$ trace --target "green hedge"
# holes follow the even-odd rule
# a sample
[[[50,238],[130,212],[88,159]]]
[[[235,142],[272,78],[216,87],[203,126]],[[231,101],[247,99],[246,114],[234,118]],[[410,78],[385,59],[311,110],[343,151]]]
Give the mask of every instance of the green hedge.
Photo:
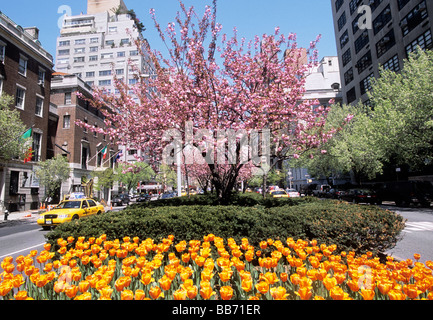
[[[379,253],[394,247],[404,226],[403,218],[393,212],[383,210],[375,206],[363,206],[328,200],[329,201],[311,201],[301,202],[297,205],[289,205],[273,207],[257,206],[218,206],[204,205],[162,206],[153,205],[138,207],[133,207],[117,213],[110,213],[64,224],[47,234],[48,241],[55,245],[58,238],[66,238],[71,236],[76,239],[81,236],[88,238],[106,234],[108,239],[121,239],[125,237],[138,237],[143,240],[147,238],[151,238],[158,241],[171,234],[175,235],[177,241],[197,239],[201,239],[206,235],[211,233],[223,238],[233,238],[238,241],[244,237],[248,238],[250,243],[257,246],[260,241],[270,238],[285,241],[288,237],[306,239],[317,239],[319,243],[336,244],[339,250],[354,251],[361,253],[368,251]]]

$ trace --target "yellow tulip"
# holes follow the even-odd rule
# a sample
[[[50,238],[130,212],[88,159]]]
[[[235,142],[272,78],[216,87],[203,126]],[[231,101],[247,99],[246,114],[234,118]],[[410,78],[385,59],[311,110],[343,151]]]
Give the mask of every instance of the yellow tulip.
[[[216,294],[216,293],[209,284],[203,285],[202,283],[200,290],[200,294],[203,299],[207,300],[211,298],[212,296]]]
[[[130,290],[125,290],[121,292],[121,300],[133,300],[134,298],[134,293]]]
[[[270,292],[272,296],[275,300],[287,300],[288,293],[287,295],[286,290],[286,289],[280,286],[281,287],[276,288],[274,287],[270,289]],[[263,294],[265,293],[260,292]]]
[[[303,300],[308,300],[310,299],[312,295],[312,290],[311,292],[312,287],[300,287],[298,291],[294,293],[296,294]]]
[[[162,292],[161,288],[158,286],[153,286],[149,291],[149,293],[150,297],[154,300],[156,300],[160,298],[164,298],[164,294]]]
[[[260,282],[255,286],[258,291],[262,294],[266,294],[269,290],[269,285],[267,281],[262,281]]]
[[[186,300],[187,296],[187,291],[185,289],[181,288],[179,289],[174,292],[173,291],[173,296],[174,300]]]

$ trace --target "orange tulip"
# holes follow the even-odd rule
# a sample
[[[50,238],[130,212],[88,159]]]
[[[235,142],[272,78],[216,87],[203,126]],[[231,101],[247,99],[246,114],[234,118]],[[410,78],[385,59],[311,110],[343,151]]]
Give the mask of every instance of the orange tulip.
[[[286,290],[286,289],[280,286],[281,287],[276,288],[274,287],[270,289],[270,292],[272,296],[275,300],[287,300],[288,293],[287,295]]]
[[[68,286],[64,291],[67,296],[71,299],[73,299],[76,295],[78,292],[78,287],[74,285],[70,286]]]
[[[173,299],[178,301],[179,300],[186,300],[187,296],[187,291],[185,289],[181,288],[179,289],[174,292],[173,293]]]
[[[85,280],[83,281],[81,281],[78,286],[80,292],[82,293],[87,292],[90,287],[90,285],[89,281]]]
[[[226,268],[225,267],[221,273],[219,273],[219,276],[222,282],[225,282],[230,281],[231,278],[233,274],[233,271],[230,269]]]
[[[158,281],[160,285],[161,289],[165,290],[163,291],[168,291],[170,289],[172,281],[166,275],[162,275],[164,276]]]
[[[223,286],[225,287],[221,287],[220,292],[221,298],[224,300],[228,300],[232,299],[233,295],[233,288],[232,288],[228,286]]]
[[[280,280],[283,282],[287,282],[288,278],[288,274],[283,272],[283,273],[280,274]]]
[[[349,287],[351,291],[355,292],[359,291],[360,287],[359,286],[359,281],[352,279],[348,281],[346,282],[348,283],[346,283]]]
[[[391,300],[404,300],[406,299],[406,295],[402,292],[399,290],[393,289],[388,292],[388,296],[390,299]]]
[[[252,286],[253,284],[251,279],[243,279],[241,283],[241,288],[246,292],[250,292],[252,290]]]
[[[139,289],[137,290],[136,290],[134,298],[136,300],[144,300],[145,298],[145,292],[143,290]]]
[[[373,300],[373,299],[375,295],[375,291],[371,289],[362,289],[360,293],[364,300]]]
[[[129,300],[133,300],[134,298],[134,293],[130,290],[125,290],[121,292],[121,300],[125,300],[125,301]]]
[[[111,287],[107,286],[104,287],[98,290],[101,295],[100,298],[100,300],[111,300],[111,297],[113,290]],[[89,293],[87,292],[82,295]]]
[[[15,300],[19,301],[26,300],[28,299],[28,295],[27,291],[20,291],[14,296]]]
[[[322,280],[324,281],[322,281],[327,290],[330,290],[337,285],[337,281],[334,277],[328,276],[327,277]]]
[[[149,294],[153,300],[156,300],[160,298],[164,298],[164,294],[162,293],[161,288],[157,286],[154,286],[149,290]]]
[[[13,286],[12,282],[8,281],[6,282],[4,282],[0,283],[0,296],[4,296],[8,294],[13,288]]]
[[[414,259],[418,261],[420,258],[421,257],[420,254],[415,253],[414,255]]]
[[[300,287],[298,291],[294,293],[296,294],[303,300],[308,300],[310,299],[312,295],[312,290],[311,292],[312,287]]]
[[[269,285],[267,281],[262,281],[260,282],[255,286],[258,291],[262,294],[266,294],[269,290]]]
[[[330,292],[330,295],[333,300],[343,300],[347,298],[348,298],[348,294],[344,292],[342,288],[337,286],[335,286],[331,288],[329,292]]]
[[[403,292],[411,299],[415,299],[418,295],[422,293],[422,291],[417,288],[416,284],[409,284],[403,286]]]
[[[209,284],[205,284],[207,285],[201,285],[200,292],[201,297],[206,300],[210,299],[212,296],[216,294],[216,293]]]
[[[150,283],[155,281],[152,277],[153,272],[147,272],[143,274],[142,273],[141,282],[145,285],[149,285]]]

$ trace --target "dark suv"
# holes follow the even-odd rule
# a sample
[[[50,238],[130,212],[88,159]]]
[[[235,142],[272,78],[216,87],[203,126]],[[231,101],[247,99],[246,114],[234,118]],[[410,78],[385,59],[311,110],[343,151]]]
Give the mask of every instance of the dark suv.
[[[112,199],[112,204],[115,206],[129,205],[130,201],[129,195],[125,194],[121,194],[116,196]]]

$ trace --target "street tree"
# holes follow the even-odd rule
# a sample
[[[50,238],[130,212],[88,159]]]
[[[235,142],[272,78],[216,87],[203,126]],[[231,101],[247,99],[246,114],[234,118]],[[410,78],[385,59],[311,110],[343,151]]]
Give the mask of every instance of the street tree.
[[[24,159],[25,158],[30,146],[28,139],[21,139],[21,138],[27,129],[21,120],[20,117],[19,111],[9,108],[13,104],[14,98],[4,93],[0,97],[0,136],[2,140],[0,147],[0,159],[7,160],[18,158]]]
[[[55,198],[57,193],[63,182],[67,181],[70,177],[71,170],[68,161],[65,157],[59,155],[54,158],[38,163],[39,168],[35,172],[37,178],[38,178],[41,185],[45,186],[45,193],[47,197]]]
[[[270,166],[267,156],[282,160],[300,156],[317,148],[329,139],[339,128],[324,129],[327,111],[315,101],[304,101],[305,81],[308,69],[317,61],[316,40],[312,41],[307,53],[309,64],[300,63],[304,51],[297,47],[296,34],[283,35],[277,27],[272,35],[257,36],[251,41],[238,37],[236,29],[231,37],[222,33],[222,26],[216,21],[217,5],[215,0],[212,6],[206,6],[204,16],[200,19],[192,6],[189,10],[180,2],[181,9],[176,18],[176,22],[170,23],[164,32],[158,23],[153,9],[151,15],[157,30],[168,49],[168,57],[159,52],[150,52],[147,45],[137,39],[136,44],[142,55],[150,56],[155,67],[155,74],[138,70],[137,84],[131,86],[115,76],[113,81],[119,95],[96,89],[91,102],[105,114],[107,127],[105,132],[120,144],[144,150],[153,162],[161,162],[166,154],[172,155],[171,146],[179,154],[184,141],[200,151],[211,173],[211,181],[219,198],[229,197],[237,181],[241,169],[250,162],[267,172]],[[242,137],[249,137],[250,143],[257,143],[256,132],[262,137],[257,153],[250,148],[246,158],[242,157]],[[234,149],[227,148],[229,132],[236,134]],[[103,110],[108,105],[117,113],[109,113]],[[262,166],[265,157],[268,166]],[[133,92],[134,98],[128,93]],[[226,148],[221,148],[221,142]],[[192,129],[188,129],[189,122]]]
[[[119,163],[118,167],[115,170],[115,179],[124,185],[128,193],[134,188],[136,188],[139,183],[143,181],[148,181],[155,176],[155,173],[151,167],[147,163],[141,162],[137,162],[133,163]]]
[[[406,164],[412,169],[420,169],[433,160],[433,83],[433,51],[424,51],[418,48],[418,50],[410,54],[408,60],[405,60],[403,70],[399,73],[381,69],[381,77],[373,81],[371,90],[369,94],[374,110],[372,114],[372,120],[374,124],[373,138],[380,143],[388,161],[398,165]]]

